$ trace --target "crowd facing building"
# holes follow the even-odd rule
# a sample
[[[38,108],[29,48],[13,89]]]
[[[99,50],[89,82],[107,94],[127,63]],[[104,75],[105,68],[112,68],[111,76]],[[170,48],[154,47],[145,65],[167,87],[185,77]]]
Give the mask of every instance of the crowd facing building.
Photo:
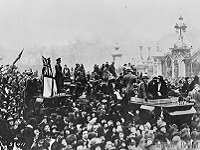
[[[56,78],[57,94],[48,98],[41,97],[44,92],[44,75],[41,77],[30,69],[23,72],[19,72],[17,67],[9,67],[9,69],[1,72],[1,95],[0,144],[1,149],[47,150],[97,150],[101,149],[112,150],[139,150],[152,149],[173,148],[194,147],[199,148],[198,145],[200,138],[200,119],[198,113],[193,114],[191,118],[185,123],[180,125],[169,122],[161,113],[157,114],[154,112],[148,111],[149,116],[144,119],[141,109],[135,110],[129,108],[129,104],[131,97],[137,97],[148,101],[159,98],[162,99],[170,96],[179,97],[179,101],[186,101],[193,104],[198,105],[199,101],[199,77],[183,78],[174,84],[161,76],[157,76],[151,77],[146,74],[137,74],[137,70],[130,64],[124,64],[123,73],[116,75],[114,63],[107,62],[101,65],[95,64],[92,73],[87,75],[83,64],[77,64],[72,74],[66,64],[62,69],[60,57],[56,61],[55,70],[61,74]]]
[[[176,43],[169,53],[163,55],[158,46],[157,49],[157,55],[151,55],[151,47],[148,48],[148,57],[146,61],[142,56],[143,46],[140,46],[140,60],[135,64],[127,63],[123,65],[121,72],[116,72],[115,61],[116,57],[120,57],[123,55],[116,52],[113,56],[113,62],[106,62],[102,64],[94,64],[92,72],[86,72],[84,65],[77,63],[74,68],[70,68],[66,65],[62,66],[62,58],[53,59],[42,57],[43,63],[41,74],[30,69],[20,72],[18,67],[14,65],[1,66],[0,77],[0,145],[0,149],[9,150],[164,150],[200,149],[200,86],[198,63],[199,51],[191,56],[191,47],[187,47],[183,40],[183,35],[180,33],[178,43]],[[132,98],[141,99],[144,104],[158,100],[167,100],[173,98],[177,98],[177,102],[181,107],[188,103],[187,107],[196,108],[192,112],[186,111],[186,114],[181,114],[182,109],[179,113],[181,120],[168,119],[164,110],[158,111],[147,105],[145,110],[131,105]],[[176,28],[181,30],[185,29],[185,24],[176,25]],[[52,61],[56,62],[55,67],[51,65]],[[181,16],[178,20],[182,20]],[[120,48],[116,47],[116,51]]]

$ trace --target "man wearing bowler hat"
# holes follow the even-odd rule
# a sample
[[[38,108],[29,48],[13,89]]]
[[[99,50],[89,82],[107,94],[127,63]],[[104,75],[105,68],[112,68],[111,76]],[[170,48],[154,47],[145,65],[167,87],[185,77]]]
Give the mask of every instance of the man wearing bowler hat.
[[[57,88],[57,93],[61,93],[61,91],[63,87],[63,76],[61,62],[61,58],[57,58],[56,60],[57,62],[55,66],[55,72],[56,70],[55,77]]]

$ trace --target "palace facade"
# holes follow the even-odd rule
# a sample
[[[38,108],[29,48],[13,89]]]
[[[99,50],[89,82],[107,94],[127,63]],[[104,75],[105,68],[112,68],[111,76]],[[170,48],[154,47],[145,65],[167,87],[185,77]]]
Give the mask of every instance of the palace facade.
[[[183,18],[182,19],[181,15],[179,19],[180,23],[175,25],[175,28],[179,34],[178,39],[178,41],[174,44],[173,48],[169,48],[169,52],[163,54],[160,50],[158,45],[157,47],[156,54],[152,56],[150,56],[150,48],[148,48],[149,50],[149,55],[147,59],[148,60],[143,60],[142,55],[141,57],[142,50],[142,46],[140,46],[140,60],[136,65],[138,72],[146,73],[150,76],[154,76],[161,75],[167,78],[171,78],[169,77],[176,78],[182,77],[199,76],[200,74],[200,50],[192,54],[191,49],[192,51],[192,47],[190,47],[184,42],[184,38],[183,34],[186,30],[187,26],[182,22]]]

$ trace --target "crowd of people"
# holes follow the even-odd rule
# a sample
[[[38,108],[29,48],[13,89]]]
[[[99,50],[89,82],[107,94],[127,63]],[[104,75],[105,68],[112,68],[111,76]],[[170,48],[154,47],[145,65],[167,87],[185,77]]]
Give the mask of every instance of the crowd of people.
[[[0,125],[0,145],[1,149],[15,150],[19,149],[26,150],[133,150],[176,149],[199,148],[200,136],[200,117],[198,113],[193,115],[189,123],[185,123],[180,126],[166,122],[162,114],[156,115],[152,113],[151,118],[145,119],[141,117],[141,111],[130,109],[129,101],[131,97],[136,97],[144,99],[148,102],[149,100],[167,98],[170,96],[180,97],[178,98],[198,105],[199,99],[199,79],[196,75],[194,78],[190,77],[182,78],[175,83],[173,83],[161,76],[150,77],[145,74],[138,74],[136,69],[130,63],[124,65],[123,71],[119,74],[116,73],[114,63],[109,64],[108,62],[100,66],[96,64],[93,70],[90,74],[86,73],[83,64],[76,64],[73,72],[65,65],[63,70],[61,66],[61,59],[57,59],[58,64],[54,68],[59,71],[59,75],[56,76],[58,85],[59,93],[65,92],[64,103],[50,108],[44,105],[45,101],[37,101],[43,92],[43,79],[39,77],[37,72],[35,73],[30,69],[21,73],[16,67],[6,71],[2,71],[0,77],[1,102]],[[55,99],[59,101],[59,95]],[[190,100],[195,98],[195,102]]]

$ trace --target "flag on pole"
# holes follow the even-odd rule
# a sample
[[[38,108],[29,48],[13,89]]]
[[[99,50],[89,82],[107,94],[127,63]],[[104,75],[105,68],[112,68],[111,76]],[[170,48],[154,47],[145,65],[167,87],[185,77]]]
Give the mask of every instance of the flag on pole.
[[[46,58],[43,56],[42,55],[43,67],[42,72],[43,76],[47,77],[51,77],[52,79],[53,75],[53,72],[51,67],[50,58]]]
[[[46,58],[43,56],[42,55],[43,67],[42,71],[43,79],[43,97],[51,97],[55,95],[56,95],[57,91],[57,89],[54,77],[53,76],[53,70],[52,72],[51,62],[50,58]]]
[[[13,63],[14,66],[15,64],[21,57],[24,50],[24,47],[22,50]]]

